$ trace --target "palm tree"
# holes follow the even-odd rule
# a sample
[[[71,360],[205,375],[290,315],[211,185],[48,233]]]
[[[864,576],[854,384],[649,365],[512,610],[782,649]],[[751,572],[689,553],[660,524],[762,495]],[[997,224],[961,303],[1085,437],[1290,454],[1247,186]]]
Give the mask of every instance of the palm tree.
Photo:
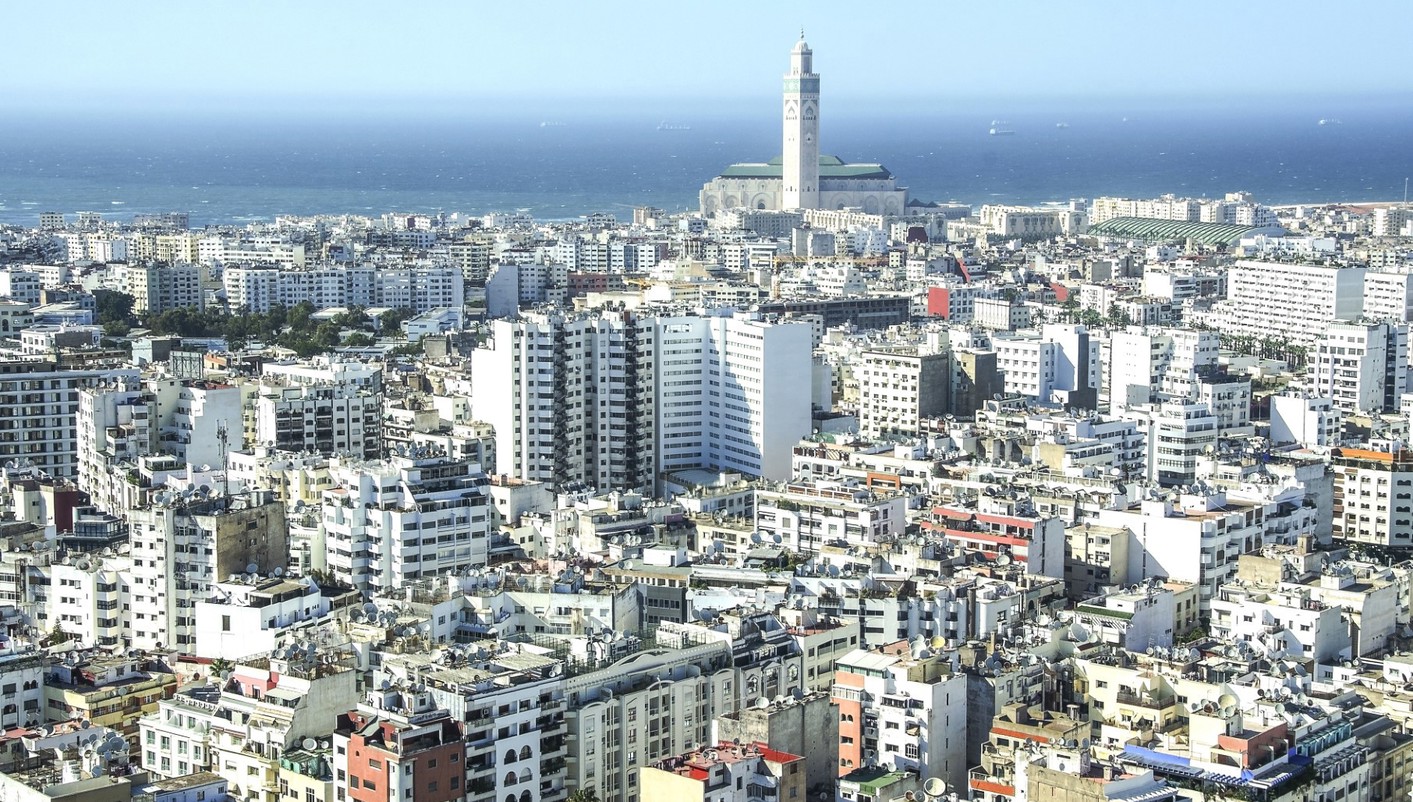
[[[581,788],[571,793],[567,798],[567,802],[600,802],[596,792],[593,788]]]

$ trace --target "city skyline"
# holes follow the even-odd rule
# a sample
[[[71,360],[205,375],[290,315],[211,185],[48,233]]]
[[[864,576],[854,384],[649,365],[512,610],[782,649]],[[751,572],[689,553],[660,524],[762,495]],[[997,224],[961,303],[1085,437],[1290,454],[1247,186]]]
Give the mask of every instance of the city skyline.
[[[445,6],[423,15],[390,15],[373,4],[214,4],[198,20],[173,3],[145,3],[146,14],[104,4],[26,5],[9,9],[14,30],[52,31],[54,36],[14,37],[0,57],[1,106],[34,114],[61,114],[75,102],[95,111],[114,107],[130,114],[331,112],[361,101],[359,111],[397,111],[517,97],[517,107],[591,111],[595,101],[630,101],[666,109],[674,100],[714,108],[773,95],[778,49],[802,28],[823,53],[840,111],[907,100],[911,106],[991,100],[1135,100],[1219,102],[1260,93],[1288,103],[1307,97],[1399,96],[1411,89],[1397,63],[1400,33],[1413,13],[1406,4],[1370,2],[1335,16],[1316,3],[1283,4],[1279,16],[1268,7],[1191,3],[1179,8],[1125,4],[911,7],[894,11],[791,3],[759,8],[731,2],[674,9],[672,14],[644,3],[617,3],[608,9],[542,1],[532,6]],[[475,114],[506,113],[493,106]]]

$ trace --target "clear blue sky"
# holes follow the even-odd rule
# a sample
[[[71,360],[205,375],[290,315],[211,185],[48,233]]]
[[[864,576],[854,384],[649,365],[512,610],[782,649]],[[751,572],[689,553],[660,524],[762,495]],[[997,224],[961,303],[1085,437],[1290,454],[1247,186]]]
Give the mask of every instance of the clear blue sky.
[[[544,104],[559,100],[703,98],[710,105],[774,94],[798,29],[804,25],[831,103],[848,106],[906,98],[942,102],[972,98],[1265,96],[1406,94],[1413,90],[1413,69],[1407,65],[1407,38],[1413,27],[1413,0],[1248,2],[1244,0],[1169,2],[1031,2],[912,0],[906,2],[632,1],[341,2],[71,2],[35,0],[4,5],[5,44],[0,49],[0,108],[71,109],[88,104],[134,109],[206,106],[284,103],[444,99],[455,103]]]

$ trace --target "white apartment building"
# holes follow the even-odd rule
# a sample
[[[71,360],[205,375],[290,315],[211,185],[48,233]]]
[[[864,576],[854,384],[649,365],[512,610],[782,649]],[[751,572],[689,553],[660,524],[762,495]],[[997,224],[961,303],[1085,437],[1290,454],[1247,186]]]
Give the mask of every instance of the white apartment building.
[[[1228,193],[1222,200],[1182,198],[1166,195],[1153,199],[1132,199],[1108,197],[1095,198],[1091,203],[1089,213],[1091,224],[1097,224],[1116,217],[1133,217],[1233,224],[1267,228],[1278,223],[1273,210],[1256,203],[1248,193]]]
[[[604,489],[632,489],[652,485],[657,461],[652,451],[655,328],[652,319],[609,313],[600,315],[533,312],[515,320],[494,321],[491,342],[472,353],[472,407],[475,417],[491,424],[495,433],[496,473],[561,485],[583,483]],[[679,382],[675,366],[670,366],[674,388]],[[699,341],[695,359],[700,359]]]
[[[1279,503],[1231,499],[1223,492],[1201,492],[1144,500],[1123,509],[1099,510],[1095,525],[1110,528],[1117,536],[1127,537],[1128,579],[1136,580],[1160,577],[1192,583],[1198,586],[1200,614],[1208,615],[1220,589],[1236,575],[1237,557],[1277,543],[1293,544],[1300,535],[1314,533],[1314,516],[1303,516],[1296,520],[1282,514]]]
[[[1206,406],[1216,420],[1218,435],[1223,437],[1248,435],[1254,433],[1250,417],[1251,395],[1251,383],[1249,378],[1217,374],[1200,376],[1194,387],[1193,401]]]
[[[796,482],[773,487],[758,487],[755,496],[755,515],[756,527],[764,545],[778,546],[796,553],[818,554],[825,545],[868,545],[890,536],[900,536],[906,529],[906,498],[900,494],[872,491],[866,488],[823,482]]]
[[[310,363],[266,366],[250,407],[251,415],[247,427],[252,445],[290,452],[314,451],[324,455],[347,454],[371,458],[382,453],[382,375],[380,366],[371,364],[317,360]]]
[[[1333,537],[1336,541],[1395,549],[1413,549],[1413,458],[1396,443],[1396,449],[1380,450],[1343,448],[1332,451],[1334,479]]]
[[[1141,295],[1182,304],[1200,297],[1226,297],[1227,279],[1224,271],[1182,263],[1173,265],[1147,265],[1144,270],[1141,288]]]
[[[1130,328],[1112,333],[1107,350],[1107,386],[1110,408],[1116,411],[1132,406],[1167,400],[1197,400],[1200,377],[1218,370],[1219,338],[1217,332],[1186,329]]]
[[[178,308],[202,308],[204,301],[202,281],[203,268],[194,264],[146,264],[142,265],[121,265],[117,267],[119,288],[134,298],[133,312],[158,313]]]
[[[132,560],[126,557],[104,557],[96,555],[81,554],[50,565],[48,572],[48,593],[44,603],[43,624],[48,629],[58,628],[74,636],[78,641],[110,649],[121,648],[129,631],[131,613],[127,612],[132,601],[129,583]]]
[[[893,437],[914,438],[918,435],[921,419],[939,417],[946,413],[950,378],[950,361],[946,354],[922,354],[915,349],[865,350],[853,374],[860,385],[859,426],[861,437],[874,441]]]
[[[1363,319],[1375,322],[1391,321],[1397,323],[1405,323],[1413,320],[1413,273],[1370,270],[1365,275],[1364,286]]]
[[[810,428],[810,395],[798,390],[811,384],[811,333],[808,323],[764,323],[745,315],[656,317],[613,314],[526,313],[520,320],[494,322],[492,342],[473,354],[473,412],[495,427],[497,472],[557,484],[586,483],[603,490],[649,487],[660,473],[697,468],[734,471],[756,476],[788,477],[791,448]]]
[[[241,241],[231,240],[218,236],[207,236],[197,242],[197,257],[201,264],[230,267],[236,265],[274,265],[287,269],[304,267],[306,263],[306,250],[303,244],[282,242],[272,237]]]
[[[1295,346],[1313,347],[1329,324],[1338,320],[1354,320],[1363,313],[1365,268],[1330,265],[1240,260],[1228,272],[1228,293],[1226,299],[1215,303],[1207,318],[1216,329],[1231,335],[1284,340]]]
[[[326,541],[326,566],[335,578],[371,595],[398,589],[412,581],[485,566],[488,560],[491,525],[489,498],[483,487],[490,482],[475,463],[415,451],[378,461],[332,460],[329,471],[334,486],[323,494],[322,512]]]
[[[166,646],[186,652],[195,647],[195,603],[209,598],[218,580],[251,571],[269,575],[276,568],[283,570],[288,554],[285,506],[260,494],[230,497],[169,491],[154,495],[151,505],[124,511],[129,522],[132,561],[130,630],[122,647],[162,651]]]
[[[967,674],[952,670],[952,656],[941,652],[935,654],[920,641],[910,645],[907,650],[855,651],[838,660],[831,694],[839,708],[839,773],[871,765],[943,779],[949,788],[966,788],[967,776],[966,733],[968,697]]]
[[[1387,237],[1410,236],[1410,230],[1409,223],[1413,223],[1413,206],[1404,205],[1400,206],[1385,206],[1374,209],[1371,231],[1372,236],[1379,237]]]
[[[1146,425],[1146,441],[1148,445],[1148,478],[1164,486],[1184,485],[1194,481],[1198,475],[1199,462],[1208,449],[1216,445],[1219,421],[1206,404],[1171,402],[1155,405],[1140,421]]]
[[[32,307],[40,304],[42,284],[40,275],[36,272],[27,269],[9,268],[0,271],[0,297],[28,305]]]
[[[302,646],[318,639],[316,630],[322,625],[331,623],[332,599],[324,595],[313,579],[238,576],[235,581],[222,580],[215,583],[210,597],[196,601],[194,605],[194,647],[190,652],[200,658],[236,660],[296,645]]]
[[[243,435],[241,390],[235,386],[206,382],[192,382],[160,377],[150,377],[141,383],[120,378],[79,392],[78,429],[78,484],[101,509],[115,512],[138,500],[122,484],[141,456],[167,454],[183,465],[221,467],[224,453],[241,448]]]
[[[307,738],[327,738],[338,714],[354,707],[357,700],[352,662],[342,655],[308,653],[302,649],[283,657],[252,657],[237,664],[224,686],[210,685],[196,686],[160,703],[157,712],[140,719],[139,756],[143,769],[158,777],[181,777],[207,767],[228,782],[229,797],[244,802],[267,802],[280,797],[280,756],[297,750]]]
[[[1091,338],[1084,326],[1044,325],[1039,337],[997,333],[992,338],[991,345],[996,354],[996,367],[1003,374],[1005,393],[1033,398],[1043,403],[1054,403],[1086,409],[1094,409],[1101,380],[1099,341]]]
[[[1328,448],[1339,445],[1342,431],[1343,414],[1334,408],[1332,399],[1325,397],[1316,397],[1295,393],[1287,393],[1271,397],[1271,419],[1270,438],[1273,445],[1298,444],[1307,448]]]
[[[565,679],[567,736],[575,747],[566,772],[568,788],[596,787],[605,798],[639,802],[638,775],[639,767],[709,741],[714,718],[735,712],[760,699],[773,699],[804,687],[798,646],[778,620],[764,621],[752,616],[754,636],[746,637],[739,628],[741,618],[728,615],[724,630],[663,622],[658,629],[659,648],[637,652],[609,666]]]
[[[56,370],[53,363],[34,361],[0,362],[0,460],[31,464],[52,476],[69,479],[77,478],[79,464],[77,434],[79,389],[116,381],[135,382],[139,372],[135,369],[101,370]]]
[[[1093,447],[1105,456],[1095,459],[1095,464],[1118,469],[1124,477],[1145,476],[1147,468],[1147,452],[1144,427],[1133,420],[1092,414],[1087,416],[1061,415],[1033,415],[1026,418],[1026,430],[1041,435],[1042,443],[1037,445],[1037,462],[1056,467],[1047,456],[1046,442],[1063,447],[1064,452],[1071,452],[1071,446]]]
[[[1310,353],[1306,373],[1307,389],[1312,395],[1331,398],[1335,408],[1347,414],[1371,414],[1397,412],[1400,397],[1408,388],[1408,324],[1392,322],[1366,323],[1331,323]]]
[[[460,307],[464,305],[464,278],[459,267],[450,264],[364,265],[319,266],[303,269],[269,266],[232,266],[224,268],[222,280],[229,308],[264,313],[278,305],[288,307],[307,302],[318,308],[354,306],[404,308],[420,313],[441,307]]]
[[[1328,605],[1312,597],[1309,589],[1299,586],[1276,590],[1230,582],[1220,589],[1211,602],[1210,634],[1226,643],[1247,642],[1262,654],[1276,654],[1325,663],[1335,660],[1349,659],[1351,655],[1350,632],[1340,607]]]
[[[972,324],[983,328],[1006,331],[1013,331],[1030,327],[1032,320],[1032,308],[1022,303],[1001,297],[976,297],[973,303]]]

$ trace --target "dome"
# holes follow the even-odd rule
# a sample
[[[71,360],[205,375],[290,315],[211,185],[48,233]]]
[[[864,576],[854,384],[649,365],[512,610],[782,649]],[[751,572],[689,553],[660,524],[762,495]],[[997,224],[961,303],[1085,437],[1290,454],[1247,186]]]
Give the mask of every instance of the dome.
[[[792,50],[792,54],[810,53],[811,52],[809,47],[802,35],[795,45]]]

